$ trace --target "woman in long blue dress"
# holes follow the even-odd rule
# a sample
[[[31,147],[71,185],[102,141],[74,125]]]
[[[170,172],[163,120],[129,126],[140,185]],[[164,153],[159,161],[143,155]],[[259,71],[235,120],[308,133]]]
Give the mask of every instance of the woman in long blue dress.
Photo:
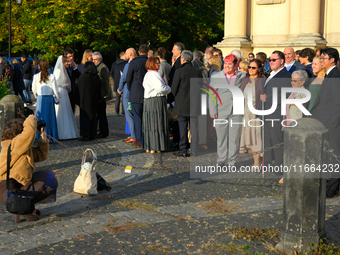
[[[49,73],[49,65],[46,60],[42,59],[39,63],[39,68],[40,72],[34,76],[32,87],[32,91],[37,99],[36,108],[36,115],[39,120],[45,120],[46,124],[45,132],[49,135],[58,140],[58,131],[56,118],[56,114],[54,104],[54,96],[59,100],[60,98],[58,89],[54,75]],[[49,141],[51,142],[53,141],[49,136]]]

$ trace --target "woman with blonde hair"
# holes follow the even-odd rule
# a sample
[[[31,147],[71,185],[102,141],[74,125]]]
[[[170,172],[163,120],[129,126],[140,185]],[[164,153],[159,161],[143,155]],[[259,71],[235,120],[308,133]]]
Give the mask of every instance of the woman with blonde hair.
[[[311,98],[309,102],[308,111],[310,112],[313,106],[319,91],[324,78],[326,73],[326,71],[325,69],[321,67],[320,59],[320,55],[318,55],[313,59],[312,66],[313,72],[316,76],[316,77],[312,82],[309,87],[309,90],[311,94]]]
[[[90,49],[86,49],[83,54],[82,60],[80,64],[77,66],[79,67],[77,67],[81,74],[84,74],[84,66],[86,62],[91,61],[92,61],[92,55],[93,51]]]
[[[222,61],[220,57],[218,56],[216,56],[212,55],[209,59],[209,63],[208,61],[209,67],[209,77],[210,77],[216,72],[220,72],[221,70],[222,65]]]

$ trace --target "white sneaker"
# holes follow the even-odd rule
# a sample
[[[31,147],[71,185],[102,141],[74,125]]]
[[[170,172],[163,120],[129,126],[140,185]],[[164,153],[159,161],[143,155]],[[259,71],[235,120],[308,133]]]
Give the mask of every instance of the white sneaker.
[[[27,107],[27,105],[28,104],[24,103],[24,107]]]

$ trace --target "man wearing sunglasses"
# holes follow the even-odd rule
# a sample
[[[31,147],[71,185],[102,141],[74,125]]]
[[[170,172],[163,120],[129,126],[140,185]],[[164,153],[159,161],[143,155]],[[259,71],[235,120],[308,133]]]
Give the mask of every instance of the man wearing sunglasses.
[[[283,142],[283,134],[281,124],[283,117],[281,114],[281,88],[286,87],[291,87],[290,82],[291,75],[285,67],[285,56],[283,52],[279,51],[275,51],[271,54],[270,61],[270,66],[272,71],[268,77],[267,77],[264,85],[263,92],[260,96],[260,99],[258,109],[262,111],[262,102],[264,102],[264,108],[263,110],[267,110],[271,108],[273,103],[273,88],[277,88],[277,105],[276,109],[272,114],[264,116],[265,120],[264,125],[265,132],[264,143],[265,149],[281,143]],[[283,164],[283,146],[274,149],[275,162],[274,165],[279,166]],[[272,151],[265,152],[264,160],[265,165],[272,164]],[[281,121],[269,121],[273,119],[279,120]]]

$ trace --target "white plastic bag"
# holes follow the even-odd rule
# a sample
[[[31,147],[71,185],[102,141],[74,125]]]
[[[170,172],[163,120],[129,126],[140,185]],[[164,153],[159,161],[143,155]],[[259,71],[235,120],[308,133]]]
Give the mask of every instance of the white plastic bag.
[[[77,193],[85,195],[96,195],[98,194],[97,187],[97,179],[95,170],[94,165],[96,161],[96,154],[90,149],[86,149],[82,160],[80,173],[75,181],[74,186],[74,192]],[[86,161],[86,154],[87,152],[91,152],[94,159],[93,159],[92,163],[88,162],[84,162]]]

